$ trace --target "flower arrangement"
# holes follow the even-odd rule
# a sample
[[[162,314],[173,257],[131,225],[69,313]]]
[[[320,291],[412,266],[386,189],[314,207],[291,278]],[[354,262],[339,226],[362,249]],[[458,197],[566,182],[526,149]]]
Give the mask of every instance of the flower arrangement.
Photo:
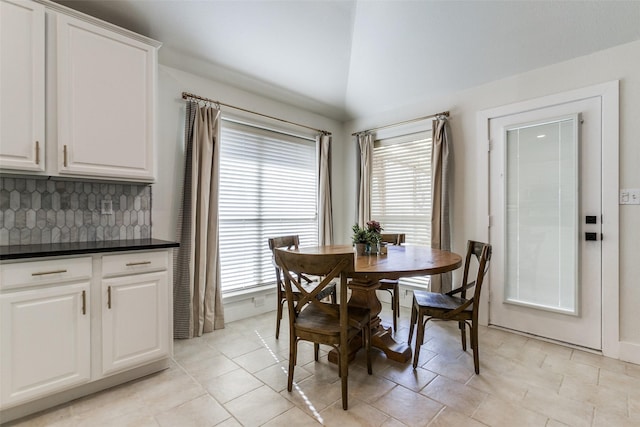
[[[358,244],[377,245],[380,241],[380,234],[383,229],[378,221],[371,220],[366,223],[366,227],[360,227],[357,223],[352,226],[353,235],[352,236],[352,241],[354,244]]]

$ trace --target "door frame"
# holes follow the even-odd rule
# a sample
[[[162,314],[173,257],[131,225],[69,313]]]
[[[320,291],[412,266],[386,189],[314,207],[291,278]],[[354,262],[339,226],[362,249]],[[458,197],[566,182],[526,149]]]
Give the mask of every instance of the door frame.
[[[489,138],[489,120],[546,107],[600,96],[602,104],[602,230],[603,237],[602,244],[602,355],[618,359],[620,354],[619,301],[619,207],[618,203],[619,183],[619,80],[609,82],[484,110],[477,112],[477,141],[479,148],[477,158],[477,206],[476,229],[479,240],[488,242],[490,221],[489,212],[489,151],[491,142]],[[484,292],[481,298],[480,324],[488,325],[489,315],[489,292]],[[488,288],[491,289],[491,269],[488,273]]]

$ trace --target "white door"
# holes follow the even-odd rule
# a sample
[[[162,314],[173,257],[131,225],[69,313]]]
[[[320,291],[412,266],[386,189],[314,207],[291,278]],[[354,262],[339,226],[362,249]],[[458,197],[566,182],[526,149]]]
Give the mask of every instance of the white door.
[[[103,342],[103,374],[109,374],[165,357],[169,352],[169,345],[167,331],[169,327],[167,309],[168,272],[158,272],[103,280],[103,295],[107,298],[103,302],[102,320]]]
[[[0,407],[6,407],[25,402],[90,380],[90,343],[89,282],[75,284],[50,287],[17,292],[9,292],[0,296],[0,383]]]
[[[17,0],[0,0],[0,94],[0,167],[13,170],[44,171],[45,133],[45,16],[44,6],[31,1]]]
[[[489,157],[490,167],[490,240],[494,248],[491,269],[489,324],[593,349],[602,349],[602,293],[601,288],[602,240],[601,97],[585,99],[491,119],[489,125],[491,145]]]

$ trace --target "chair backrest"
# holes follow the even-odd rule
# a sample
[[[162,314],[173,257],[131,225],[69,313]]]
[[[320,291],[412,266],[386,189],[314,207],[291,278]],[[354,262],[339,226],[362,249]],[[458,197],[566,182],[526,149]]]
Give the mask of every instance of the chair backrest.
[[[306,254],[277,247],[274,251],[276,265],[283,272],[285,289],[289,310],[290,319],[294,320],[303,308],[308,304],[314,304],[327,313],[335,315],[335,307],[331,308],[329,304],[323,303],[316,298],[319,292],[331,284],[334,279],[340,278],[340,317],[347,316],[347,281],[348,273],[354,269],[354,253],[350,252],[342,254]],[[321,281],[310,290],[305,289],[300,280],[301,275],[310,275],[322,277]],[[293,291],[300,293],[299,299],[293,297]]]
[[[382,233],[381,236],[381,242],[388,243],[394,245],[401,245],[405,243],[405,234],[403,233]]]
[[[461,297],[466,299],[466,290],[475,287],[473,299],[474,303],[474,309],[477,307],[484,278],[489,268],[492,252],[492,245],[476,241],[469,240],[468,242],[461,288]],[[471,262],[474,256],[477,261],[478,268],[475,280],[469,283],[469,274]]]
[[[278,248],[294,249],[298,249],[299,245],[299,235],[289,235],[285,236],[280,236],[267,239],[269,247],[273,254],[272,261],[275,267],[276,279],[276,284],[281,290],[283,285],[281,272],[275,261],[275,249]]]
[[[299,245],[299,235],[288,235],[286,236],[282,236],[270,238],[268,239],[269,249],[273,252],[275,248],[297,249]]]

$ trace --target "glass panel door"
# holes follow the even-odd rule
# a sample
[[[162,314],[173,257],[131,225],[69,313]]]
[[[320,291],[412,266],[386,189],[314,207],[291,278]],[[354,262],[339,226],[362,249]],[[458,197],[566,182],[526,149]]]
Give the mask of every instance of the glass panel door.
[[[549,121],[513,126],[505,129],[505,195],[506,199],[504,217],[506,221],[505,246],[505,273],[504,302],[574,315],[578,315],[579,222],[579,171],[578,116],[573,115]]]

